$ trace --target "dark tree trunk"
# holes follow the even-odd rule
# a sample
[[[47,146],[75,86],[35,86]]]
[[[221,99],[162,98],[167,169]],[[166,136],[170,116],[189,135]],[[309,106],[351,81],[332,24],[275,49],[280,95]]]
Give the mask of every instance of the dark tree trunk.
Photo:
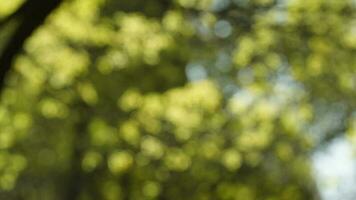
[[[13,20],[18,20],[19,24],[7,42],[0,56],[0,93],[4,86],[5,82],[5,78],[7,74],[11,68],[13,61],[16,56],[22,49],[26,39],[30,37],[33,32],[42,24],[50,13],[59,6],[62,0],[27,0],[20,8],[7,18],[4,21],[0,22],[0,28],[5,25],[9,22]]]

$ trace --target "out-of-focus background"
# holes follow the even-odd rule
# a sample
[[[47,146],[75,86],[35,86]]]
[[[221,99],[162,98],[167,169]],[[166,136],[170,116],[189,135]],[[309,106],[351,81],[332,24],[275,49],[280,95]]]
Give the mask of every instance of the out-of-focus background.
[[[28,0],[0,0],[0,63],[8,63],[0,68],[5,80],[1,91],[0,116],[0,200],[179,200],[348,200],[355,199],[356,169],[355,161],[356,119],[356,0],[61,0],[58,5],[43,16],[44,21],[32,27],[33,31],[26,32],[50,1]],[[6,56],[14,49],[11,63]],[[20,44],[16,38],[21,36],[24,41]],[[25,6],[37,11],[26,11]],[[6,74],[3,69],[12,67]]]

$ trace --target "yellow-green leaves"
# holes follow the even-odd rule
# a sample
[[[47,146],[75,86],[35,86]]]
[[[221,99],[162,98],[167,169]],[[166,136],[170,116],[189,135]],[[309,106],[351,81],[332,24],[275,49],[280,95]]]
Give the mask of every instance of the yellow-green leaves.
[[[161,190],[160,185],[157,183],[152,181],[148,181],[150,182],[145,183],[143,187],[143,191],[144,195],[148,198],[154,198],[159,195],[159,194]]]
[[[5,190],[10,190],[15,186],[16,180],[20,173],[26,166],[26,160],[23,156],[16,154],[11,154],[0,150],[0,189]]]
[[[165,148],[158,139],[155,138],[150,136],[146,136],[148,137],[143,138],[141,144],[141,150],[143,154],[153,159],[158,159],[162,157],[164,153],[165,149],[163,148]]]
[[[98,118],[99,119],[94,119],[89,125],[89,130],[92,144],[99,147],[105,147],[109,146],[114,145],[117,139],[115,136],[116,136],[116,132],[114,128],[109,125],[104,121],[103,120]]]
[[[185,17],[181,12],[177,11],[169,11],[164,17],[162,23],[163,27],[167,30],[171,32],[172,34],[177,33],[179,33],[188,36],[192,35],[194,32],[194,30],[191,24],[185,20]]]
[[[90,105],[92,105],[96,104],[98,100],[98,96],[96,90],[93,86],[92,84],[88,83],[83,83],[78,85],[78,91],[80,95],[84,102],[85,102]]]
[[[100,199],[104,200],[137,199],[203,200],[214,199],[231,200],[278,199],[313,199],[314,185],[310,184],[311,174],[309,156],[314,148],[314,132],[330,132],[326,126],[333,123],[318,123],[333,104],[341,105],[330,114],[337,130],[346,130],[350,139],[355,140],[355,124],[352,115],[355,104],[355,17],[353,0],[295,0],[291,1],[253,0],[177,0],[171,1],[143,0],[66,0],[31,37],[14,63],[13,73],[7,80],[0,104],[0,199],[4,189],[11,190],[6,197],[14,194],[26,200],[41,199],[68,199],[69,188],[78,188],[78,198],[85,200]],[[12,12],[20,1],[0,2],[0,19]],[[1,29],[0,35],[12,34]],[[22,177],[16,186],[15,180],[18,176]]]
[[[109,156],[108,161],[108,166],[111,172],[115,174],[119,174],[124,172],[130,169],[133,164],[133,160],[134,161],[132,156],[131,153],[130,153],[126,151],[121,151],[119,152],[114,152]]]
[[[0,133],[0,149],[6,149],[12,146],[14,142],[15,138],[15,136],[12,132],[8,132],[6,129],[4,130]]]
[[[118,101],[118,105],[121,109],[125,111],[130,111],[139,108],[141,105],[143,100],[141,95],[138,90],[128,89],[122,96]]]
[[[212,1],[213,0],[175,0],[179,3],[178,4],[185,8],[194,8],[202,10],[208,10],[210,8]]]
[[[161,51],[167,48],[171,45],[172,41],[171,36],[164,32],[160,26],[156,21],[146,19],[142,16],[138,15],[126,15],[118,14],[116,20],[120,30],[117,34],[115,39],[113,38],[116,43],[120,46],[122,50],[130,60],[141,60],[145,63],[152,65],[157,64],[160,60],[159,56]]]
[[[9,15],[13,12],[22,4],[24,0],[15,0],[11,1],[1,1],[0,4],[0,19]]]
[[[39,109],[42,115],[48,118],[62,118],[67,116],[69,111],[68,112],[67,106],[63,103],[56,99],[50,98],[45,98],[39,102]]]
[[[93,151],[88,151],[84,156],[82,162],[82,167],[85,171],[89,172],[93,170],[101,163],[102,159],[102,155],[100,153]]]
[[[55,88],[61,88],[69,85],[73,83],[76,78],[84,73],[88,70],[89,60],[88,56],[85,51],[76,50],[67,46],[63,43],[62,39],[53,35],[56,30],[52,28],[40,29],[37,34],[29,40],[25,47],[28,52],[36,55],[40,57],[31,58],[32,64],[28,66],[19,66],[23,71],[26,70],[25,67],[33,67],[33,65],[41,65],[47,73],[47,78],[50,84]],[[24,64],[31,64],[30,62],[26,63],[18,63],[19,65]]]
[[[140,139],[140,132],[138,123],[132,120],[128,121],[127,121],[121,124],[119,128],[119,137],[121,138],[128,143],[132,145],[136,145],[139,143]]]
[[[224,151],[222,158],[222,162],[223,164],[228,170],[233,171],[237,170],[242,164],[242,158],[240,153],[234,149],[226,149],[228,150]]]
[[[173,171],[182,171],[186,170],[190,167],[191,163],[192,162],[190,157],[183,151],[179,149],[169,149],[165,157],[165,164],[167,167],[169,169]]]

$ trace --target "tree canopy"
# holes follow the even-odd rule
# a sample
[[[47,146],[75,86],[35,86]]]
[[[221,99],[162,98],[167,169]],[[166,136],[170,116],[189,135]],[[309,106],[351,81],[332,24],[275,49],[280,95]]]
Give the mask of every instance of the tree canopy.
[[[0,1],[0,72],[4,74],[12,67],[1,93],[0,114],[0,199],[17,200],[139,200],[143,199],[198,200],[218,199],[225,200],[290,200],[319,199],[319,192],[316,186],[311,167],[310,154],[338,135],[345,134],[352,141],[356,142],[356,56],[356,3],[352,0],[167,0],[109,0],[23,1]],[[28,4],[31,9],[21,17],[7,20],[9,16],[16,16],[16,10]],[[25,22],[27,29],[19,29]],[[16,38],[26,33],[21,41]],[[35,15],[37,7],[42,14]]]

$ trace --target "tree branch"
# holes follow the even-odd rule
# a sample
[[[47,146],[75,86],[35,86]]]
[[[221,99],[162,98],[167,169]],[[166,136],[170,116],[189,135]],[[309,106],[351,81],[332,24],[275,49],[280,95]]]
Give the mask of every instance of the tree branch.
[[[27,0],[20,8],[3,21],[5,23],[15,18],[20,21],[19,25],[5,46],[3,52],[0,56],[0,92],[3,90],[5,78],[8,72],[11,68],[13,61],[16,56],[21,50],[27,38],[29,38],[32,34],[45,20],[50,13],[59,6],[62,0],[49,0],[45,1],[41,0]],[[2,22],[1,25],[5,25]]]

